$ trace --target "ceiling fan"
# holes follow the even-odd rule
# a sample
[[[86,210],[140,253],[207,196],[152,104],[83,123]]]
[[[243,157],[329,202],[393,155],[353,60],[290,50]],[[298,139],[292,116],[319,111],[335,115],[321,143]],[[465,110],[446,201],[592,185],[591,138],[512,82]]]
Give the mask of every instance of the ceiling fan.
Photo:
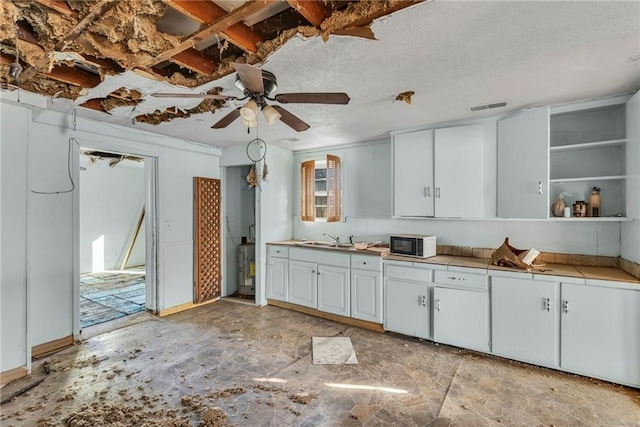
[[[193,98],[231,100],[241,100],[250,99],[247,103],[240,107],[236,108],[211,127],[215,129],[225,128],[241,116],[243,123],[249,127],[257,127],[258,108],[261,109],[268,124],[272,124],[279,120],[299,132],[307,130],[310,126],[305,122],[282,107],[277,105],[273,106],[269,105],[266,101],[273,101],[284,104],[291,103],[336,104],[347,105],[351,98],[345,93],[286,93],[273,95],[277,88],[276,76],[272,73],[249,64],[232,63],[237,72],[235,86],[243,92],[243,97],[208,94],[166,93],[153,93],[152,96],[159,98]]]

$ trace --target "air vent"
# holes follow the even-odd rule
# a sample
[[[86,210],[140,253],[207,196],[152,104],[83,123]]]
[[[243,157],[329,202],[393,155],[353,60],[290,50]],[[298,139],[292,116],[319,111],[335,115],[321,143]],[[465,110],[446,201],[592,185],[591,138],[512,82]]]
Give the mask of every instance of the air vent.
[[[498,102],[496,103],[495,103],[470,107],[469,106],[469,111],[473,112],[478,111],[505,107],[508,105],[508,102]]]

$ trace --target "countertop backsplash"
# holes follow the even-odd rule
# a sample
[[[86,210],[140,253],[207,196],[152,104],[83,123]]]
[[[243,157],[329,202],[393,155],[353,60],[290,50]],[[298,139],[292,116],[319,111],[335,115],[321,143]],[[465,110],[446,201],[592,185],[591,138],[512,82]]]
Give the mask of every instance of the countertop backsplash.
[[[569,264],[579,266],[608,267],[619,268],[639,279],[640,279],[640,264],[625,259],[620,257],[571,254],[546,252],[541,252],[536,261],[552,264]],[[481,248],[466,246],[436,245],[437,255],[445,255],[462,256],[478,258],[490,258],[495,249],[489,248]]]

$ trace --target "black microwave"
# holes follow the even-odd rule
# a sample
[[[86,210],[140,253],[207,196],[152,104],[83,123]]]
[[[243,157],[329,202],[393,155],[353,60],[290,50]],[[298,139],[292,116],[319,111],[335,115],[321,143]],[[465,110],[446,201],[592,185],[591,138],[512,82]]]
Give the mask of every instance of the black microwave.
[[[435,256],[436,254],[436,236],[428,235],[402,234],[390,235],[390,254],[397,255],[425,258]]]

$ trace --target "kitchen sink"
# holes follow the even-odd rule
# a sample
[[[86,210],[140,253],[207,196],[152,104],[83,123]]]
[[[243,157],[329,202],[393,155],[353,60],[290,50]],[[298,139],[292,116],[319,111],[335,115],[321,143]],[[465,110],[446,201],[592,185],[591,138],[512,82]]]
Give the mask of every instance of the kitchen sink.
[[[304,242],[300,242],[295,245],[306,247],[317,247],[321,248],[340,249],[353,249],[353,245],[348,243],[337,243],[321,241],[308,241]]]

